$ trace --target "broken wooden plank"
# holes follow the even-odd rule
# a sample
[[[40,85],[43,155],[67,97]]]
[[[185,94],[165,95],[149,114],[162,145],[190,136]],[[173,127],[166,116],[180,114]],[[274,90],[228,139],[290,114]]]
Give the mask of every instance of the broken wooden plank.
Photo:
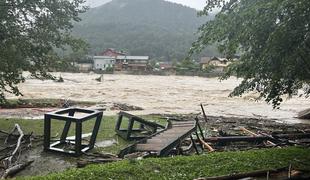
[[[310,133],[294,133],[290,134],[273,134],[272,136],[276,138],[280,138],[281,140],[281,138],[288,139],[290,138],[295,139],[310,138]]]
[[[241,130],[256,137],[259,136],[259,135],[243,127],[241,127],[240,130]],[[274,146],[275,146],[277,145],[272,142],[268,140],[267,141],[266,140],[267,144]]]
[[[270,137],[262,136],[255,136],[257,137],[251,136],[228,136],[226,137],[206,137],[204,140],[207,142],[232,142],[245,141],[249,142],[260,141],[268,140],[269,138]]]
[[[251,172],[247,172],[243,173],[233,174],[222,176],[209,177],[203,178],[197,178],[200,180],[223,180],[240,179],[250,177],[255,177],[267,175],[267,173],[276,173],[278,172],[287,170],[287,167],[282,167],[282,168],[266,170],[260,170]]]
[[[14,175],[24,169],[35,161],[32,161],[34,160],[23,163],[17,164],[5,170],[1,178],[2,179],[6,179],[6,178]]]
[[[94,164],[105,163],[119,161],[123,159],[120,158],[96,158],[98,159],[82,160],[77,161],[77,167],[80,168],[87,166],[85,165]]]
[[[209,152],[211,152],[216,151],[210,146],[212,145],[210,145],[202,139],[199,139],[203,145],[204,147],[205,148],[209,150]]]

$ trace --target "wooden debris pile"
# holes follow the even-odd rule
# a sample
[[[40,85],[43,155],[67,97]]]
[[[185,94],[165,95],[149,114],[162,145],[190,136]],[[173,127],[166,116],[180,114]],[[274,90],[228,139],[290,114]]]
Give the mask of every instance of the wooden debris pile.
[[[28,134],[24,134],[24,133],[21,128],[18,124],[15,124],[15,125],[11,132],[9,133],[4,131],[0,131],[1,136],[0,137],[4,142],[0,150],[1,154],[0,161],[0,175],[1,179],[3,179],[14,176],[15,174],[24,169],[32,163],[33,161],[26,160],[21,158],[22,153],[26,151],[30,150],[33,145],[33,142],[39,137],[35,137],[31,134],[33,133]]]
[[[204,131],[199,131],[203,138],[197,138],[197,142],[201,144],[202,149],[206,148],[209,151],[242,150],[246,150],[255,148],[278,147],[284,146],[295,145],[310,146],[310,129],[309,125],[305,124],[286,124],[267,119],[244,118],[230,117],[218,117],[206,116],[202,103],[201,106],[202,114],[200,117],[196,117],[197,121],[203,124]]]

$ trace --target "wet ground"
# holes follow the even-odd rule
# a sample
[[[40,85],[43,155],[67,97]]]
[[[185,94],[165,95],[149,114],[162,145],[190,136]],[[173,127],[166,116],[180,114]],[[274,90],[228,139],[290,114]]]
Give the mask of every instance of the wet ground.
[[[32,161],[34,162],[30,164],[30,165],[23,170],[16,174],[16,176],[37,176],[44,175],[55,172],[60,172],[70,168],[76,167],[77,165],[78,158],[73,157],[58,153],[46,152],[43,151],[42,141],[40,141],[36,143],[33,143],[33,147],[29,148],[23,148],[22,152],[19,158],[19,162]],[[98,147],[102,148],[111,146],[116,143],[116,139],[109,139],[111,140],[106,140],[97,142],[95,147]],[[0,133],[1,137],[0,135],[1,142],[0,149],[3,149],[3,147],[7,147],[3,143],[6,136]],[[7,153],[3,151],[0,152],[0,157],[4,156]]]
[[[66,99],[81,101],[91,101],[96,102],[98,107],[106,110],[104,115],[113,115],[119,112],[119,108],[111,108],[116,104],[127,104],[144,109],[134,111],[135,115],[158,114],[181,114],[196,113],[200,112],[199,104],[203,102],[207,114],[213,116],[240,117],[252,117],[268,119],[275,119],[280,122],[297,123],[309,123],[309,121],[303,121],[295,118],[298,112],[302,110],[310,107],[310,100],[302,97],[296,97],[286,100],[281,106],[280,110],[273,110],[271,105],[266,104],[264,101],[255,101],[256,94],[248,94],[242,97],[238,97],[228,98],[229,93],[240,83],[241,79],[232,78],[224,81],[220,81],[216,78],[212,78],[181,76],[157,76],[149,75],[145,76],[131,75],[103,75],[103,82],[99,82],[95,80],[100,75],[89,73],[55,73],[55,76],[62,76],[66,82],[60,83],[49,81],[44,81],[28,78],[25,83],[19,85],[20,89],[24,95],[22,98],[29,99],[35,98]],[[38,118],[42,118],[44,113],[52,109],[24,108],[26,109],[0,109],[0,117]],[[8,95],[9,98],[17,98],[11,95]]]

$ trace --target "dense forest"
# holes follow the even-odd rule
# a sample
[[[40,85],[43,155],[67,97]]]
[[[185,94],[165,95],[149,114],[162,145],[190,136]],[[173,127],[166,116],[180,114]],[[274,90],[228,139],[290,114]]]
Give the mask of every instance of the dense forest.
[[[95,54],[107,48],[113,48],[124,51],[132,55],[147,55],[154,59],[171,61],[174,60],[180,60],[186,57],[188,51],[192,43],[195,39],[195,33],[200,25],[206,22],[210,18],[197,16],[197,10],[177,4],[161,0],[114,0],[98,7],[89,9],[87,12],[81,15],[82,21],[76,24],[73,31],[75,35],[84,39],[90,44],[90,54]],[[209,55],[207,56],[217,55],[215,48],[209,47],[200,55]]]

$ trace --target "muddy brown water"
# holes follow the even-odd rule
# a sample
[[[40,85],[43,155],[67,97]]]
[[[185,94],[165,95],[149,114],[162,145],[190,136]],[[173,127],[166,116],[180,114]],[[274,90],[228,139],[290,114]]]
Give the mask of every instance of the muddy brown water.
[[[280,122],[297,123],[309,123],[309,121],[305,121],[295,118],[298,112],[302,110],[310,107],[310,103],[309,99],[297,96],[286,100],[282,103],[281,108],[276,110],[272,109],[272,106],[267,104],[263,101],[256,101],[257,94],[253,93],[246,94],[242,97],[228,97],[229,93],[241,82],[241,79],[231,78],[220,82],[217,78],[211,78],[182,76],[124,75],[115,75],[111,74],[103,75],[103,82],[99,82],[95,80],[101,75],[90,73],[54,73],[55,76],[63,76],[65,83],[59,83],[48,80],[42,81],[40,80],[27,78],[25,83],[20,84],[19,87],[24,95],[22,98],[28,99],[35,98],[66,99],[81,101],[92,101],[98,103],[98,105],[111,106],[115,103],[123,103],[143,108],[142,110],[132,112],[137,115],[156,114],[181,114],[196,113],[200,112],[199,104],[203,102],[207,114],[213,116],[242,117],[258,117],[266,119],[275,119]],[[34,118],[32,119],[42,118],[45,111],[49,111],[51,109],[18,109],[12,110],[0,109],[0,117],[11,117]],[[104,115],[113,115],[119,111],[107,108]],[[7,95],[8,98],[17,98],[11,95]],[[26,78],[30,75],[25,73]]]

